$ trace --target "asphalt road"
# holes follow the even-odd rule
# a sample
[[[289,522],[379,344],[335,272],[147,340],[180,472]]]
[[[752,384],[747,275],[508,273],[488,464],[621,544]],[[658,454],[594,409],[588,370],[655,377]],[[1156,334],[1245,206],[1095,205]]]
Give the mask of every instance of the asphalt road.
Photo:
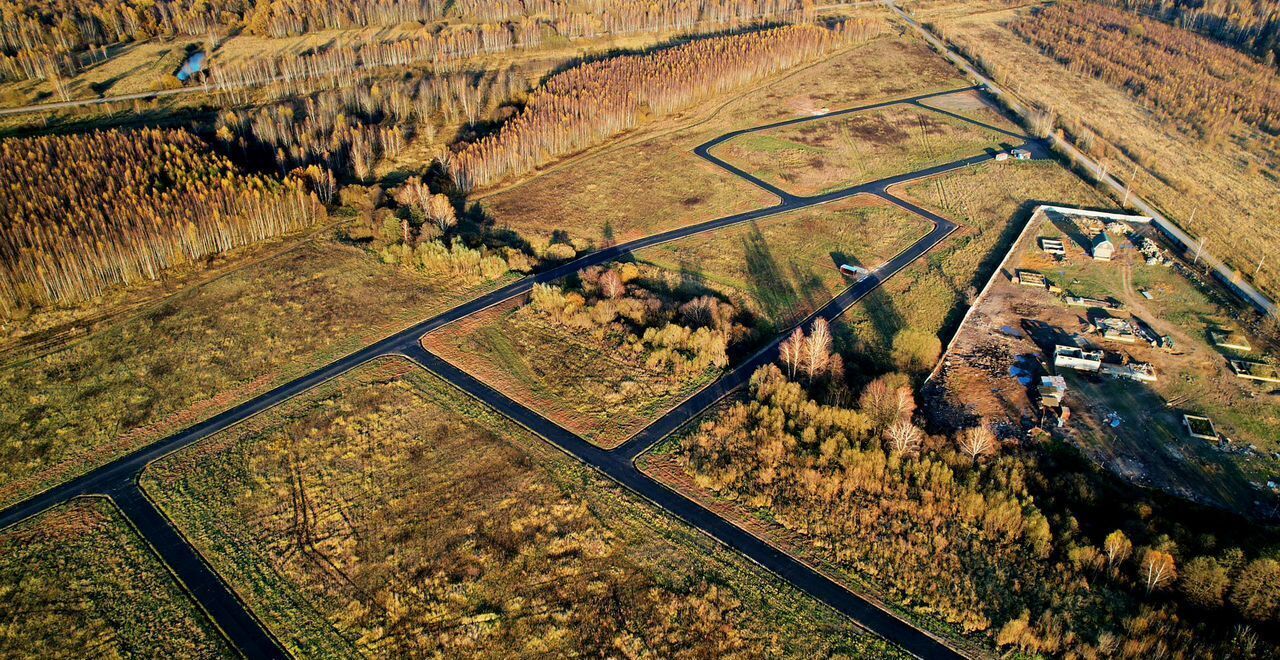
[[[516,402],[425,350],[419,342],[423,334],[529,291],[535,283],[553,282],[588,266],[613,261],[633,251],[706,232],[862,194],[873,194],[930,220],[934,226],[928,234],[837,296],[805,321],[838,316],[899,271],[919,259],[956,229],[956,224],[887,193],[888,186],[957,169],[992,159],[986,154],[811,197],[792,196],[709,154],[711,147],[748,131],[736,131],[696,147],[696,154],[779,196],[779,204],[684,227],[600,250],[557,267],[527,277],[415,325],[133,453],[120,458],[0,512],[0,529],[79,496],[103,494],[110,496],[230,640],[248,657],[279,657],[287,655],[274,638],[138,487],[139,476],[148,463],[210,436],[376,358],[393,355],[407,357],[527,428],[682,520],[736,550],[875,633],[924,658],[963,658],[938,638],[906,622],[689,499],[646,476],[633,465],[636,457],[746,382],[757,367],[774,360],[784,333],[725,375],[684,402],[612,451],[601,449]],[[903,104],[913,104],[941,92],[786,121],[749,130],[759,130]],[[1026,146],[1038,158],[1048,154],[1044,144],[989,126],[1016,139],[1010,146]]]

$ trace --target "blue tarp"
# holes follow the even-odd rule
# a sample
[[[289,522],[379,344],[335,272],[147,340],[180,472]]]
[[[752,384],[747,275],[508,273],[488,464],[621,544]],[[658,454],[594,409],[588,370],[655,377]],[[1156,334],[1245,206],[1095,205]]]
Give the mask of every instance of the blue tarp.
[[[191,76],[200,71],[206,56],[203,52],[196,52],[190,56],[176,75],[177,79],[182,82],[186,82]]]

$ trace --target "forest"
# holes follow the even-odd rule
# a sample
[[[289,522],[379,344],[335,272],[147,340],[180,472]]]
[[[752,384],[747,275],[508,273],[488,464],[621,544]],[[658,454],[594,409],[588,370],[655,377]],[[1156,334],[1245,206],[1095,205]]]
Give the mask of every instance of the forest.
[[[1106,4],[1142,14],[1206,35],[1250,53],[1273,65],[1280,50],[1280,3],[1275,0],[1099,0]]]
[[[0,80],[47,79],[73,75],[93,62],[108,57],[107,46],[159,37],[206,36],[215,44],[218,36],[240,31],[278,38],[325,30],[417,23],[434,26],[423,34],[396,43],[326,49],[324,60],[379,62],[409,57],[414,61],[434,61],[541,44],[544,28],[562,37],[575,38],[649,31],[700,31],[739,27],[768,19],[806,19],[812,7],[806,0],[686,0],[661,2],[580,0],[473,0],[453,4],[432,0],[220,0],[196,3],[126,1],[105,3],[76,0],[0,0]],[[323,63],[313,54],[301,58],[262,59],[246,69],[222,73],[222,84],[263,74],[264,65],[282,75],[315,69]],[[305,60],[306,65],[290,65],[291,59]]]
[[[639,125],[650,117],[665,115],[694,102],[751,82],[824,53],[862,33],[862,22],[850,20],[831,29],[810,25],[787,26],[749,33],[694,41],[650,54],[617,57],[581,65],[553,77],[531,95],[525,106],[495,133],[460,148],[451,158],[450,166],[456,182],[464,190],[485,186],[500,180],[525,173],[541,165]]]
[[[324,208],[308,183],[296,177],[280,181],[241,171],[226,158],[211,151],[203,141],[185,130],[142,129],[129,131],[114,130],[0,141],[0,227],[0,313],[10,317],[35,307],[82,301],[101,294],[107,287],[158,279],[165,269],[316,224],[327,216]]]
[[[987,427],[964,428],[951,435],[931,435],[914,423],[915,401],[907,376],[888,373],[867,385],[854,405],[825,405],[827,385],[813,386],[814,369],[828,362],[829,334],[824,323],[809,333],[798,332],[782,350],[781,366],[767,365],[754,373],[746,399],[730,405],[682,438],[682,460],[697,486],[779,525],[811,555],[874,585],[907,611],[941,620],[961,633],[978,635],[1008,652],[1085,657],[1265,657],[1276,648],[1265,636],[1280,620],[1280,562],[1236,543],[1264,543],[1265,534],[1251,537],[1249,530],[1211,532],[1184,526],[1185,510],[1172,517],[1130,490],[1120,501],[1064,446],[1001,443]]]
[[[1248,124],[1274,135],[1280,133],[1280,78],[1274,69],[1244,54],[1184,30],[1119,10],[1082,1],[1051,4],[1012,24],[1013,31],[1072,70],[1103,79],[1122,88],[1181,127],[1212,138],[1226,135],[1237,122]]]

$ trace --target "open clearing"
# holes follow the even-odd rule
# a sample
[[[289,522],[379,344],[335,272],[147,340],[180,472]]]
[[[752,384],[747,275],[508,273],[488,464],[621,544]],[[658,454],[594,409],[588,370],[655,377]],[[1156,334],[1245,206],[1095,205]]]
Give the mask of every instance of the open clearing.
[[[989,152],[994,153],[1014,142],[1009,137],[971,123],[909,104],[884,108],[755,131],[738,136],[712,149],[714,155],[790,193],[806,196],[816,195]]]
[[[880,199],[867,195],[860,195],[823,205],[785,213],[747,224],[710,232],[635,252],[635,259],[700,280],[732,297],[745,298],[750,308],[775,328],[792,324],[817,309],[853,281],[838,271],[842,263],[873,269],[930,231],[929,221]]]
[[[1023,129],[1011,120],[991,101],[977,90],[965,90],[956,93],[927,98],[918,102],[922,105],[945,111],[1011,132],[1021,133]]]
[[[143,486],[293,653],[300,655],[480,655],[489,657],[635,654],[756,657],[763,656],[893,655],[880,641],[858,634],[851,623],[762,573],[745,560],[654,510],[512,423],[405,360],[386,359],[364,367],[150,467]]]
[[[1251,354],[1215,348],[1208,342],[1211,329],[1234,327],[1225,294],[1207,285],[1176,259],[1174,267],[1147,263],[1136,246],[1140,236],[1157,237],[1152,228],[1139,226],[1129,237],[1112,238],[1118,252],[1112,262],[1091,259],[1088,240],[1080,222],[1057,215],[1042,220],[1038,219],[1010,263],[1010,272],[1000,276],[961,334],[943,377],[949,397],[987,420],[1037,420],[1036,405],[1026,384],[1020,383],[1008,370],[1017,364],[1034,377],[1053,362],[1053,344],[1085,344],[1105,350],[1111,361],[1122,358],[1153,365],[1157,379],[1155,383],[1135,382],[1059,368],[1069,387],[1065,401],[1073,413],[1061,432],[1096,461],[1133,483],[1160,488],[1191,500],[1244,513],[1265,513],[1275,505],[1260,485],[1280,472],[1275,431],[1280,425],[1280,384],[1245,380],[1232,374],[1226,358],[1264,359],[1266,352],[1255,338]],[[1150,328],[1155,335],[1172,337],[1173,349],[1154,348],[1140,338],[1131,343],[1105,340],[1089,327],[1099,319],[1114,318]],[[1123,306],[1116,310],[1069,306],[1041,287],[1019,286],[1006,277],[1016,270],[1036,271],[1071,295],[1087,297]],[[1183,413],[1210,416],[1218,432],[1234,441],[1227,445],[1190,437],[1182,423]],[[1046,238],[1061,240],[1067,252],[1059,261],[1040,250],[1039,241]]]
[[[499,227],[507,227],[523,235],[550,238],[557,229],[574,241],[599,246],[607,234],[619,242],[775,203],[775,197],[695,156],[693,148],[726,132],[831,109],[965,86],[965,80],[918,41],[907,37],[882,35],[812,65],[788,72],[737,96],[717,99],[697,106],[668,119],[643,127],[602,149],[568,159],[523,182],[485,194],[479,202]]]
[[[108,500],[93,497],[65,504],[0,532],[0,657],[150,657],[191,658],[235,657],[220,635]]]
[[[441,284],[411,270],[381,264],[363,250],[323,237],[179,294],[37,359],[4,366],[0,371],[0,501],[6,504],[97,466],[319,366],[486,290],[486,285]]]

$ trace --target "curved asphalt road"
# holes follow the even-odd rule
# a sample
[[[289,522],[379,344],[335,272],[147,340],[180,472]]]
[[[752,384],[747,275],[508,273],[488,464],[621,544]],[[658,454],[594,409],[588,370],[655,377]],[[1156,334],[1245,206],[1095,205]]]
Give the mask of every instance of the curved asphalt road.
[[[204,439],[373,359],[392,354],[407,357],[672,514],[735,549],[792,584],[920,658],[952,658],[963,657],[930,633],[920,630],[639,471],[633,459],[745,383],[756,368],[775,359],[782,334],[723,377],[697,393],[614,450],[601,449],[512,400],[424,349],[419,342],[424,334],[530,290],[535,283],[553,282],[586,267],[622,258],[633,251],[717,229],[862,194],[875,195],[930,220],[934,227],[927,235],[836,296],[808,319],[835,318],[900,270],[916,261],[956,229],[956,224],[889,194],[886,189],[896,184],[966,167],[992,158],[982,155],[811,197],[789,194],[710,154],[712,147],[745,133],[904,104],[918,105],[1016,138],[1038,158],[1048,154],[1043,144],[1003,130],[919,104],[922,99],[963,90],[951,90],[790,120],[726,134],[697,147],[695,153],[781,198],[777,205],[672,230],[594,252],[560,266],[524,278],[404,330],[144,448],[0,511],[0,530],[78,496],[102,494],[110,496],[234,645],[247,657],[284,657],[286,652],[229,587],[139,489],[138,477],[149,462]]]

